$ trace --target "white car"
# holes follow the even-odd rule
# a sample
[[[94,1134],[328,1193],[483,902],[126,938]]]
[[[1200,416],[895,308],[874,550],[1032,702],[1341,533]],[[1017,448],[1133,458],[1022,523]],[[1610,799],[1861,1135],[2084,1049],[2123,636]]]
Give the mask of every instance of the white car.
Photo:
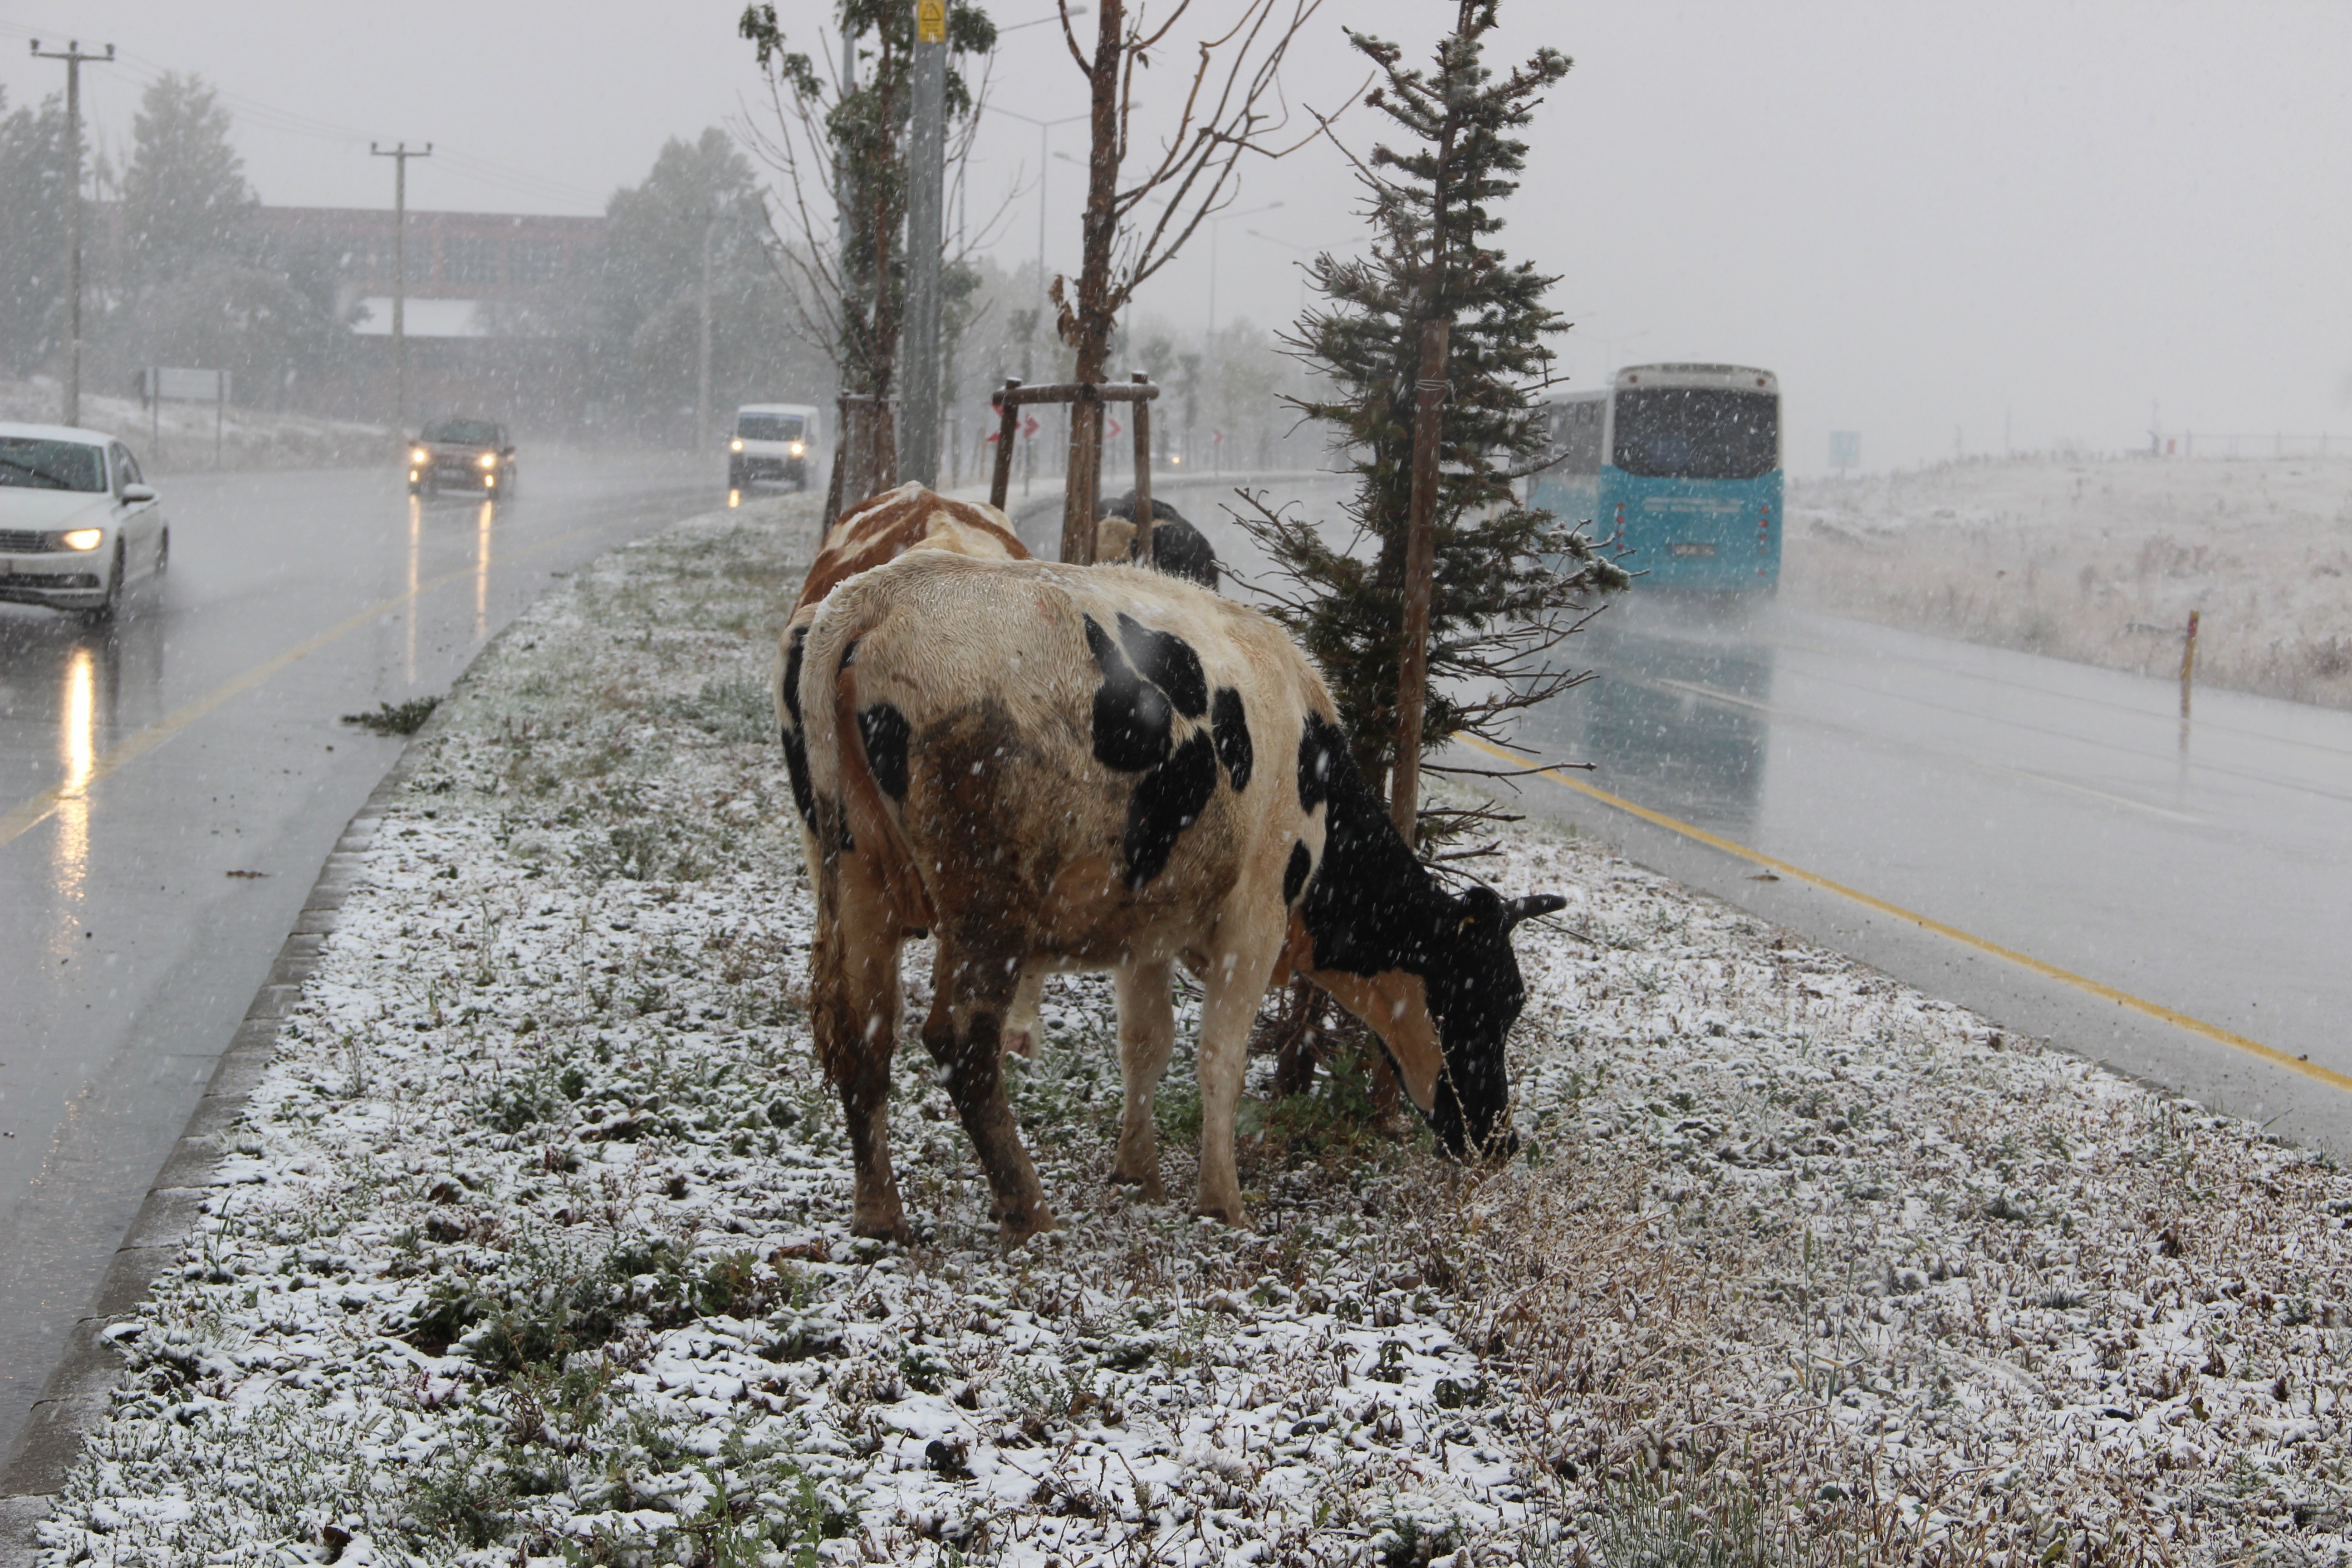
[[[810,405],[785,404],[743,405],[738,411],[735,431],[730,441],[729,489],[740,491],[754,481],[772,479],[805,490],[814,466],[809,458],[817,439],[817,410]]]
[[[171,536],[156,491],[144,483],[135,458],[121,442],[102,432],[75,427],[0,423],[0,599],[79,611],[91,621],[108,619],[118,608],[127,584],[164,574]]]

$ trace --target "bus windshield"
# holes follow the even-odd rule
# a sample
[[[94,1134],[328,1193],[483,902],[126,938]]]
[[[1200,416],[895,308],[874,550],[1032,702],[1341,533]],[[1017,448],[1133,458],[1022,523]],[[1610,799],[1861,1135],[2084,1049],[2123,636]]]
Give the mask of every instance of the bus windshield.
[[[497,444],[499,433],[498,425],[488,421],[457,418],[436,421],[427,426],[421,436],[427,443],[488,446]]]
[[[1776,395],[1706,388],[1665,388],[1620,392],[1615,397],[1614,466],[1637,477],[1706,479],[1747,479],[1764,476],[1778,468],[1778,409]]]

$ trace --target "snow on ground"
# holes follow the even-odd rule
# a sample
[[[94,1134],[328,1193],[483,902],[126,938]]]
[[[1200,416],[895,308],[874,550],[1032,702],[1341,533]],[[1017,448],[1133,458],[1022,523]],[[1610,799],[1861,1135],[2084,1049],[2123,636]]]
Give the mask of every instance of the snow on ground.
[[[2352,458],[2169,459],[2056,456],[1967,461],[1899,473],[1793,484],[1785,583],[1792,598],[1835,613],[2134,672],[2177,677],[2189,611],[2202,611],[2196,670],[2200,683],[2352,709]]]
[[[438,713],[262,1087],[183,1263],[112,1332],[129,1375],[43,1532],[47,1563],[1651,1563],[2342,1562],[2351,1539],[2345,1403],[2352,1341],[2352,1180],[2251,1128],[2143,1091],[1564,837],[1523,826],[1486,871],[1506,890],[1562,889],[1571,907],[1518,936],[1531,1001],[1513,1043],[1522,1159],[1475,1175],[1363,1129],[1345,1076],[1273,1104],[1258,1061],[1242,1164],[1256,1228],[1229,1231],[1187,1214],[1198,1099],[1181,1054],[1160,1099],[1171,1204],[1149,1205],[1106,1185],[1119,1100],[1105,984],[1057,988],[1039,1058],[1013,1068],[1018,1109],[1064,1228],[1004,1254],[959,1124],[912,1043],[898,1054],[896,1141],[917,1247],[852,1240],[839,1114],[813,1062],[802,1004],[810,910],[764,694],[774,626],[810,550],[812,512],[799,497],[695,521],[606,557],[516,623]]]
[[[382,426],[344,420],[268,411],[233,405],[217,415],[212,405],[167,401],[154,416],[136,399],[85,393],[81,399],[81,424],[124,440],[150,476],[202,471],[219,467],[233,470],[383,465],[388,468],[398,459],[394,436]],[[0,421],[57,424],[60,394],[54,382],[0,381]]]

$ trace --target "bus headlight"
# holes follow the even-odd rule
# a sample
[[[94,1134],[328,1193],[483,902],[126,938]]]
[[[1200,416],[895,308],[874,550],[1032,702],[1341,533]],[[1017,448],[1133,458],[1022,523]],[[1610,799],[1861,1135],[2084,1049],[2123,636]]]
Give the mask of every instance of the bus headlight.
[[[429,461],[430,454],[425,448],[419,447],[412,450],[410,460],[413,466],[422,467]]]
[[[730,452],[740,453],[743,449],[743,441],[740,437],[730,440]]]
[[[97,549],[103,542],[104,534],[102,529],[84,528],[66,531],[59,536],[60,542],[65,548],[75,551],[86,552]]]
[[[794,458],[803,457],[805,452],[805,446],[803,442],[795,440],[789,445],[790,455]]]
[[[497,454],[489,452],[482,453],[478,460],[479,467],[487,470],[495,468],[498,461]]]

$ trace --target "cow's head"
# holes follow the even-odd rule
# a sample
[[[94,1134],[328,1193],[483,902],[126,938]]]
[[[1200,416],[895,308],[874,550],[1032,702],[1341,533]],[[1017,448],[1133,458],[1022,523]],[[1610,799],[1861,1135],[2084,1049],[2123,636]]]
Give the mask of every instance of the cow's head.
[[[1436,1026],[1444,1062],[1423,1110],[1442,1142],[1456,1158],[1515,1152],[1517,1141],[1503,1122],[1509,1097],[1504,1043],[1523,1005],[1525,991],[1509,933],[1519,921],[1563,908],[1567,900],[1556,895],[1536,895],[1507,900],[1481,884],[1453,899],[1448,929],[1439,932],[1427,979],[1427,1005]]]

